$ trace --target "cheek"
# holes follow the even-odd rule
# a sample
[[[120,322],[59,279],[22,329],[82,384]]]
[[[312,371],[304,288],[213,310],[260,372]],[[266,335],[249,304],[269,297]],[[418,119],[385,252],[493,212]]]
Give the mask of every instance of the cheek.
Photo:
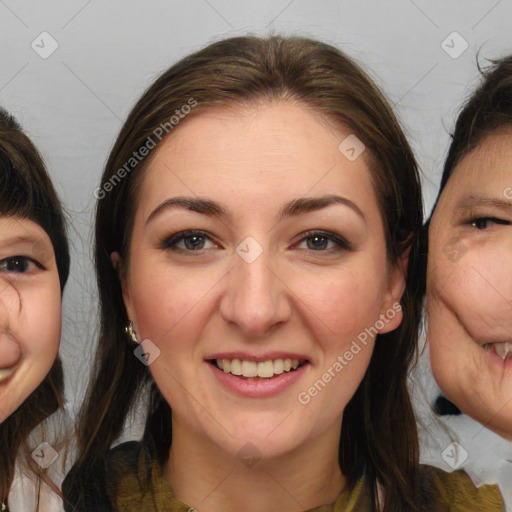
[[[342,270],[338,272],[330,273],[323,282],[309,275],[297,276],[296,281],[296,289],[300,290],[300,302],[308,307],[304,311],[305,315],[311,317],[313,321],[321,319],[333,334],[356,335],[367,327],[373,325],[378,314],[382,299],[380,295],[379,278],[372,276],[370,272],[364,273]],[[309,315],[306,314],[308,309],[310,311]],[[316,313],[312,317],[311,312]]]
[[[9,321],[15,342],[19,348],[21,355],[19,368],[13,375],[13,381],[7,384],[0,393],[0,403],[7,416],[16,410],[45,379],[55,361],[59,349],[61,329],[61,297],[59,281],[55,279],[48,279],[36,286],[32,286],[28,289],[20,289],[19,293],[22,301],[22,307],[19,316],[14,315],[11,310]]]
[[[466,298],[462,305],[463,309],[463,320],[468,326],[468,330],[475,336],[481,339],[491,336],[506,340],[512,337],[512,251],[501,251],[490,247],[485,251],[481,251],[467,262],[472,266],[468,271],[468,280],[461,287],[466,294]]]
[[[36,365],[51,367],[57,355],[60,343],[62,310],[61,295],[58,281],[53,280],[46,285],[22,295],[23,305],[22,314],[19,321],[19,332],[20,340],[27,355],[33,358]]]
[[[438,317],[450,316],[441,309],[448,309],[451,313],[474,338],[481,339],[491,336],[509,336],[512,329],[512,262],[510,257],[491,250],[480,250],[470,249],[461,260],[455,263],[448,261],[438,265],[433,272],[433,277],[429,284],[429,295],[438,305],[432,308],[433,314],[429,315],[429,322],[435,322]]]
[[[212,271],[206,271],[199,269],[183,271],[172,269],[169,265],[155,264],[155,265],[138,266],[136,272],[131,272],[131,294],[134,312],[134,321],[138,330],[139,338],[148,338],[157,343],[166,339],[171,334],[171,330],[181,331],[187,328],[187,322],[197,316],[202,304],[208,302],[208,290],[211,290],[219,279]]]

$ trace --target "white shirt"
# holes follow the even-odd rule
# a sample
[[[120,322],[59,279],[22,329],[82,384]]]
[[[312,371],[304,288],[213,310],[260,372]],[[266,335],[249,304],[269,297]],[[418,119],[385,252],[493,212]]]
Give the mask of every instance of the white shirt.
[[[28,444],[30,451],[31,462],[39,465],[44,471],[47,477],[60,489],[63,480],[72,463],[71,454],[74,450],[74,442],[72,436],[72,423],[68,416],[61,411],[57,411],[34,430],[28,438]],[[64,512],[62,499],[47,483],[30,469],[25,454],[20,452],[16,462],[15,473],[8,500],[9,512]],[[39,501],[39,508],[36,507]]]

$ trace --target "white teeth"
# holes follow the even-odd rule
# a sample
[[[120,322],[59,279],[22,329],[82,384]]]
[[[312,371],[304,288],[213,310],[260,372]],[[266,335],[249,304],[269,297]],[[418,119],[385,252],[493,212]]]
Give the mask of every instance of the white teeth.
[[[230,373],[238,376],[268,378],[296,369],[299,365],[299,360],[285,359],[268,360],[263,362],[258,362],[246,360],[232,359],[234,360],[220,359],[216,359],[216,363],[217,367],[226,373]]]
[[[257,375],[262,378],[269,378],[273,376],[274,374],[274,365],[272,361],[267,361],[263,362],[258,362],[257,365]]]
[[[284,371],[284,363],[282,359],[279,359],[274,361],[274,374],[282,374]]]
[[[231,361],[231,364],[230,373],[237,376],[242,375],[242,365],[240,360],[236,359],[235,359]]]
[[[512,358],[512,342],[505,342],[503,343],[495,343],[493,344],[495,348],[496,354],[504,361],[508,358]]]
[[[242,375],[245,377],[254,377],[258,376],[258,370],[257,363],[253,361],[244,361],[246,360],[242,361]]]

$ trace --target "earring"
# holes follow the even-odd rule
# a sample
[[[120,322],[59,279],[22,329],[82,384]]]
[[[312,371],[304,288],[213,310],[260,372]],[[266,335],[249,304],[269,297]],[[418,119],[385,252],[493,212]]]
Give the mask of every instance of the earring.
[[[135,332],[133,328],[133,322],[131,321],[130,320],[128,326],[125,327],[125,331],[133,342],[137,344],[140,344],[139,340],[138,340]]]

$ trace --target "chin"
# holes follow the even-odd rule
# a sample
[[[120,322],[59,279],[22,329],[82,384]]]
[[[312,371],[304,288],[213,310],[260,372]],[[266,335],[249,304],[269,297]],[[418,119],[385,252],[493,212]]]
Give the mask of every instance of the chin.
[[[268,460],[275,459],[288,454],[296,449],[300,443],[300,439],[298,435],[288,431],[283,431],[281,434],[276,431],[272,432],[276,425],[264,432],[260,430],[256,432],[247,429],[238,435],[234,432],[233,437],[228,440],[224,438],[220,440],[214,440],[219,448],[223,451],[240,460],[244,463],[246,458],[253,460]]]

